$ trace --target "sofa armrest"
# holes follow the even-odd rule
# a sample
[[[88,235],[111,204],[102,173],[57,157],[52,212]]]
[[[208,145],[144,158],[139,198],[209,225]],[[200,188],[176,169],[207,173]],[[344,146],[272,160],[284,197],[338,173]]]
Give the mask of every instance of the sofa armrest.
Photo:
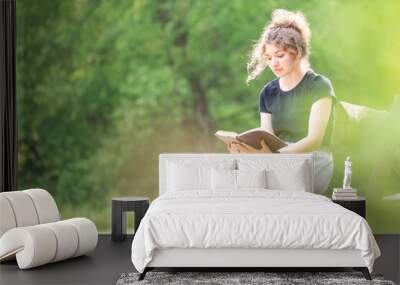
[[[0,239],[0,262],[16,258],[18,265],[20,269],[26,269],[82,255],[94,250],[97,244],[98,238],[97,229],[93,222],[85,218],[75,218],[67,220],[33,226],[13,228],[7,231]]]

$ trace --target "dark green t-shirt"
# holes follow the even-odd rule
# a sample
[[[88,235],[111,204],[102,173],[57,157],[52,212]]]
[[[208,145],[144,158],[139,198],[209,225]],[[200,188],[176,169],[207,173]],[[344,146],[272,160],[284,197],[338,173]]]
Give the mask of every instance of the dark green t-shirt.
[[[307,136],[308,130],[309,117],[313,103],[324,97],[330,97],[333,99],[330,117],[322,144],[323,147],[329,146],[332,132],[333,122],[334,107],[336,99],[331,83],[329,79],[310,70],[308,70],[301,81],[292,89],[288,91],[281,90],[279,85],[278,78],[267,83],[260,92],[260,100],[259,111],[265,113],[270,113],[272,116],[272,126],[276,135],[287,142],[295,142]]]

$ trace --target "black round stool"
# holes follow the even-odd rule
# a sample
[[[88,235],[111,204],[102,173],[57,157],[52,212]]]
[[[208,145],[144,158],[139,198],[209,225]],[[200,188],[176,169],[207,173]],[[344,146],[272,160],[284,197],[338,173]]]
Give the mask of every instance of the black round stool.
[[[140,223],[146,212],[149,206],[150,202],[149,198],[143,197],[116,197],[112,199],[112,241],[122,241],[126,239],[127,229],[127,221],[126,212],[135,211],[135,216],[134,229],[136,233]]]

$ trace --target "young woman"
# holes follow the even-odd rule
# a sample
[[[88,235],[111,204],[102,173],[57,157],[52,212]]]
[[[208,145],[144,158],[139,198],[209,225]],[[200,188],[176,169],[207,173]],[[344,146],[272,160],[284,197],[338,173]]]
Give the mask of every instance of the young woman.
[[[333,173],[333,160],[328,148],[333,125],[333,110],[335,102],[335,95],[331,84],[328,78],[316,73],[311,69],[308,61],[310,37],[311,33],[306,19],[301,12],[292,12],[279,9],[272,12],[272,21],[265,28],[260,38],[252,50],[248,64],[248,82],[256,78],[265,68],[269,67],[277,78],[267,83],[261,90],[259,108],[260,114],[261,128],[276,135],[288,143],[288,146],[281,148],[278,153],[299,153],[316,152],[316,171],[314,184],[315,192],[322,193],[327,189]],[[262,141],[262,149],[256,149],[243,143],[232,143],[227,149],[232,153],[272,153],[267,145]]]

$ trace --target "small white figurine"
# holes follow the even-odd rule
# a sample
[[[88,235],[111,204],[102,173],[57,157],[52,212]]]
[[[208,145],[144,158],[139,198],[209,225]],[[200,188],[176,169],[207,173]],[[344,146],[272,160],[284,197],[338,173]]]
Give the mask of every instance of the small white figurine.
[[[351,185],[352,171],[352,163],[349,156],[348,158],[347,156],[345,163],[344,162],[345,167],[344,176],[343,185],[343,189],[346,190],[352,189]]]

